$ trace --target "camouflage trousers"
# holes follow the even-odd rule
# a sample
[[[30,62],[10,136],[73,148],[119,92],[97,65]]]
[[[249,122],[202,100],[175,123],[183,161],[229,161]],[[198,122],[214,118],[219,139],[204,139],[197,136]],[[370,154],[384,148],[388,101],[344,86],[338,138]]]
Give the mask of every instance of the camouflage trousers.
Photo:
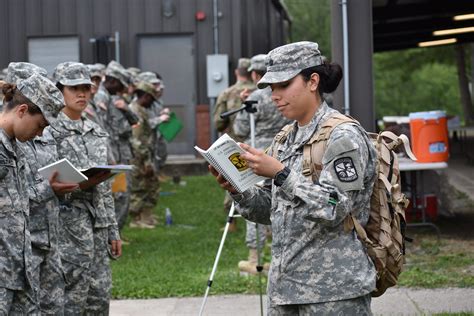
[[[91,279],[87,296],[86,311],[86,315],[108,315],[111,295],[112,281],[112,277],[110,265],[108,238],[108,228],[94,228],[94,258],[91,267]]]
[[[62,263],[66,281],[65,292],[65,306],[64,311],[65,315],[82,315],[85,313],[88,315],[108,315],[111,285],[112,284],[110,267],[109,263],[108,232],[108,228],[94,228],[92,218],[89,212],[85,209],[73,206],[74,207],[62,207],[60,212],[59,241]]]
[[[256,224],[253,222],[246,220],[246,243],[247,247],[253,249],[257,249],[257,231]],[[271,227],[270,225],[266,225],[258,224],[259,249],[260,248],[261,250],[265,246],[267,231],[271,231]]]
[[[45,250],[34,247],[32,249],[32,269],[33,283],[39,285],[39,298],[41,313],[43,315],[64,315],[64,293],[65,281],[60,256],[57,247],[55,246],[49,250]]]
[[[372,315],[371,308],[371,295],[369,294],[364,296],[352,299],[338,301],[309,304],[281,305],[272,305],[269,299],[268,303],[267,316],[297,316],[299,315],[304,316],[308,315],[315,316],[344,316],[348,315],[367,316]]]
[[[12,290],[5,288],[0,288],[0,315],[11,315],[15,316],[32,315],[41,315],[39,307],[36,303],[37,300],[34,299],[34,295],[29,293],[34,293],[30,291],[18,290]]]
[[[148,210],[153,210],[155,207],[159,199],[159,193],[160,185],[158,177],[156,173],[151,176],[146,176],[142,174],[138,173],[132,175],[132,183],[130,207],[130,213],[132,216],[136,216],[140,215],[143,211]]]
[[[108,315],[109,311],[110,297],[110,293],[112,285],[111,269],[110,268],[108,250],[108,232],[106,228],[96,228],[94,231],[94,254],[89,266],[90,267],[86,267],[68,262],[63,262],[67,282],[66,285],[65,298],[66,302],[65,307],[65,315]]]

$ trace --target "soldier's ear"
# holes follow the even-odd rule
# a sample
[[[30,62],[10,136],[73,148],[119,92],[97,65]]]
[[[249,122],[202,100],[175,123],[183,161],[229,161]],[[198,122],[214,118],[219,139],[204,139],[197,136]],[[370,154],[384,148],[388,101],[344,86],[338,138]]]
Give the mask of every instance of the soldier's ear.
[[[318,87],[319,87],[319,83],[320,79],[319,74],[315,73],[312,73],[310,79],[309,83],[310,85],[310,91],[312,92],[316,92]]]
[[[28,105],[26,104],[21,104],[16,107],[16,112],[19,118],[22,118],[27,112],[28,114]]]

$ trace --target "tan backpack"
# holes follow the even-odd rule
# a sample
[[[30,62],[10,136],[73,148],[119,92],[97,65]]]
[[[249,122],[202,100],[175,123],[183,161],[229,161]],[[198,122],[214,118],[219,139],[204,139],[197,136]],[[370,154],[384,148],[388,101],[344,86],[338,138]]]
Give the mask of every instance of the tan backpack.
[[[400,173],[397,156],[393,150],[403,143],[405,150],[411,159],[416,160],[409,147],[409,140],[405,135],[397,136],[390,132],[382,132],[379,134],[367,133],[376,148],[377,156],[377,162],[376,169],[377,179],[374,184],[371,200],[369,219],[367,224],[364,228],[352,214],[348,215],[343,223],[346,231],[355,230],[359,238],[367,248],[367,252],[374,263],[377,273],[376,289],[370,294],[375,297],[380,296],[390,287],[396,285],[398,277],[401,272],[404,261],[405,249],[405,211],[409,202],[401,190]],[[303,147],[303,159],[302,174],[311,178],[313,182],[318,180],[322,170],[322,159],[326,149],[328,140],[333,130],[341,124],[350,123],[360,125],[356,120],[337,112],[323,122],[321,127]],[[275,137],[275,145],[272,156],[276,157],[279,145],[283,143],[293,128],[292,124],[284,127]]]

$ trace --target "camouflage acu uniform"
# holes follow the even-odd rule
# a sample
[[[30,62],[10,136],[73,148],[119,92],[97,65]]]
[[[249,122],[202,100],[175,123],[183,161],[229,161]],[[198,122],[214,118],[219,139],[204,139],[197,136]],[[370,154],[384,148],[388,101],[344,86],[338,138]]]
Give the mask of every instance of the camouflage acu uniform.
[[[281,186],[276,186],[272,178],[242,194],[234,194],[234,198],[242,207],[242,215],[251,221],[272,225],[273,236],[272,245],[272,261],[269,275],[268,294],[269,315],[281,315],[294,312],[323,314],[327,313],[339,315],[351,310],[358,314],[370,314],[370,292],[375,289],[375,268],[364,247],[353,231],[345,232],[343,221],[350,212],[365,226],[368,220],[372,187],[375,180],[376,152],[362,127],[351,124],[341,124],[331,132],[323,158],[321,175],[316,183],[302,174],[303,146],[321,127],[324,121],[337,111],[330,109],[324,101],[306,126],[300,127],[295,121],[292,131],[281,144],[272,146],[276,156],[290,171]],[[272,83],[284,82],[298,75],[301,70],[322,64],[323,60],[316,43],[298,42],[277,48],[269,53],[266,60],[267,72],[257,85],[262,88]],[[338,200],[335,206],[329,199],[336,195]]]
[[[240,98],[240,94],[243,90],[247,89],[251,90],[255,90],[255,84],[251,81],[239,81],[223,91],[219,96],[216,103],[213,115],[213,119],[215,124],[216,129],[220,132],[225,132],[231,137],[237,141],[243,141],[244,139],[238,136],[234,133],[233,124],[235,119],[235,115],[233,115],[224,119],[220,118],[220,114],[229,111],[236,109],[241,107],[242,103]]]
[[[118,109],[113,102],[123,98],[117,95],[111,95],[103,85],[101,84],[98,91],[94,97],[94,101],[99,109],[106,109],[99,112],[102,117],[101,119],[105,126],[105,130],[109,133],[112,150],[117,163],[128,163],[132,157],[132,154],[130,141],[132,134],[132,125],[136,124],[138,120],[132,112]],[[114,62],[111,62],[106,70],[106,75],[120,80],[124,86],[127,86],[127,75],[125,70],[121,65]]]
[[[375,272],[374,267],[364,247],[353,232],[344,233],[343,220],[349,212],[356,213],[364,225],[368,219],[369,203],[375,172],[375,151],[364,132],[355,126],[347,124],[338,127],[332,132],[323,161],[323,170],[318,183],[313,183],[302,175],[302,148],[332,111],[325,102],[301,135],[295,140],[295,132],[290,133],[287,141],[278,148],[277,159],[292,170],[282,187],[275,187],[270,179],[260,188],[255,188],[235,197],[242,207],[242,215],[252,221],[264,224],[271,224],[273,233],[272,248],[272,264],[270,269],[268,295],[270,299],[270,305],[305,304],[344,300],[369,294],[375,287]],[[350,158],[358,176],[355,180],[348,182],[339,179],[335,170],[335,164],[346,157]],[[331,192],[337,192],[339,202],[335,208],[328,203]],[[299,129],[296,122],[294,130]]]
[[[40,181],[32,187],[32,181],[28,182],[26,176],[36,176],[36,170],[33,163],[31,165],[27,163],[24,153],[17,145],[15,141],[9,138],[5,132],[0,130],[0,177],[1,185],[5,187],[0,192],[0,218],[2,230],[0,230],[0,281],[0,311],[4,314],[34,314],[39,313],[39,284],[43,285],[38,274],[40,270],[35,267],[37,257],[32,255],[31,242],[43,241],[36,232],[31,239],[30,234],[30,229],[35,230],[35,224],[45,219],[40,215],[29,224],[29,201],[33,196],[32,189],[36,189],[38,194],[47,199],[52,196],[52,192],[44,181]],[[64,103],[62,95],[52,82],[38,73],[32,73],[31,69],[34,65],[25,63],[10,65],[8,81],[16,83],[19,91],[33,103],[39,107],[44,117],[50,124],[55,122],[56,118]],[[51,274],[45,272],[45,276],[49,282]],[[58,313],[62,314],[59,307]]]
[[[164,167],[166,161],[167,155],[167,144],[165,140],[159,131],[158,127],[162,122],[160,118],[161,113],[164,109],[163,105],[163,101],[160,99],[156,99],[153,103],[151,107],[146,109],[149,119],[148,119],[150,126],[154,131],[152,135],[153,139],[154,157],[154,161],[155,167],[157,172]],[[145,82],[153,84],[158,89],[159,84],[159,89],[163,89],[164,85],[162,81],[157,77],[155,73],[149,72],[141,72],[136,78],[136,83]]]
[[[108,241],[113,240],[119,240],[118,228],[116,223],[112,196],[109,182],[104,182],[87,191],[79,190],[68,195],[61,201],[59,237],[61,256],[66,278],[65,314],[79,315],[85,312],[96,313],[108,313],[111,285],[111,274],[108,255]],[[50,130],[57,143],[57,147],[59,158],[66,158],[75,166],[80,169],[85,169],[98,165],[103,165],[107,163],[107,134],[96,124],[85,118],[75,121],[68,118],[65,114],[61,113],[58,122],[52,126]]]
[[[123,98],[117,95],[110,95],[106,88],[101,84],[98,91],[94,97],[94,101],[99,109],[106,109],[99,111],[106,130],[109,134],[109,146],[112,150],[112,156],[115,160],[115,163],[128,164],[132,158],[131,140],[132,134],[132,126],[138,122],[137,117],[130,111],[119,110],[114,103],[115,101]],[[130,199],[130,186],[127,185],[127,192],[114,192],[115,211],[117,220],[122,224],[127,218]],[[106,70],[106,75],[113,77],[121,81],[124,86],[127,86],[127,75],[125,69],[115,62],[111,62]],[[129,182],[129,176],[127,176],[127,183]]]
[[[28,228],[28,218],[29,210],[28,191],[26,179],[26,173],[27,163],[22,151],[18,148],[16,140],[9,137],[4,130],[0,128],[0,231],[0,315],[16,314],[39,313],[37,294],[37,284],[33,284],[32,267],[32,254],[30,236]]]
[[[154,160],[154,147],[152,134],[156,133],[149,124],[149,115],[146,108],[135,102],[130,105],[132,111],[139,117],[140,121],[138,125],[133,130],[133,137],[132,144],[134,153],[134,157],[133,161],[134,167],[132,174],[132,191],[130,207],[130,213],[136,217],[143,211],[147,210],[151,211],[156,206],[159,196],[159,184],[158,175],[155,169]],[[150,173],[146,171],[151,169],[156,172]]]
[[[58,160],[55,141],[47,129],[42,136],[21,145],[26,155],[31,172],[29,176],[30,212],[30,222],[29,226],[33,253],[32,260],[33,264],[32,269],[35,284],[39,284],[39,294],[41,313],[48,315],[62,315],[64,312],[64,292],[65,282],[58,245],[58,240],[57,229],[58,231],[59,201],[51,188],[48,179],[44,179],[36,169]]]
[[[247,100],[259,101],[255,106],[258,112],[254,113],[255,123],[255,147],[264,150],[270,146],[275,135],[280,131],[282,127],[291,122],[281,115],[271,98],[271,89],[268,87],[262,90],[256,90],[250,94]],[[250,117],[249,113],[245,111],[240,111],[236,116],[233,127],[235,134],[245,139],[246,144],[251,144],[250,135]],[[246,241],[248,248],[257,249],[257,235],[256,228],[254,223],[247,222]],[[265,226],[259,225],[259,239],[261,243],[260,248],[264,246],[266,238],[265,230]]]
[[[150,108],[146,110],[149,116],[149,123],[154,132],[152,135],[153,141],[153,148],[154,150],[153,155],[153,159],[155,167],[157,172],[163,168],[165,164],[167,157],[167,145],[166,141],[158,129],[158,127],[162,122],[160,118],[161,113],[164,108],[163,103],[161,99],[154,101]]]
[[[80,315],[84,313],[95,314],[108,314],[111,285],[111,274],[108,255],[109,251],[108,244],[110,240],[120,240],[113,205],[113,200],[109,182],[103,182],[87,190],[77,190],[61,199],[59,238],[61,257],[66,277],[65,314]],[[98,165],[103,165],[107,163],[107,134],[96,124],[83,116],[77,120],[72,120],[61,112],[56,123],[51,125],[50,131],[57,144],[58,158],[66,158],[79,169],[85,169]],[[76,63],[65,66],[63,73],[58,73],[61,69],[61,63],[56,70],[58,82],[66,86],[73,86],[83,84],[91,84],[89,72],[84,64]]]

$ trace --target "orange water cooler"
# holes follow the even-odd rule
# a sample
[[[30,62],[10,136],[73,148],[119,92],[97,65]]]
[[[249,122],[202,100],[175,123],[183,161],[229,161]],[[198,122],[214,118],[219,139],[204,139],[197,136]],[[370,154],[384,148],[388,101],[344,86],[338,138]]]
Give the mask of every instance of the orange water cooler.
[[[412,150],[414,154],[417,158],[418,162],[443,162],[447,161],[449,156],[448,139],[447,119],[445,111],[430,111],[428,112],[417,112],[409,114]]]

